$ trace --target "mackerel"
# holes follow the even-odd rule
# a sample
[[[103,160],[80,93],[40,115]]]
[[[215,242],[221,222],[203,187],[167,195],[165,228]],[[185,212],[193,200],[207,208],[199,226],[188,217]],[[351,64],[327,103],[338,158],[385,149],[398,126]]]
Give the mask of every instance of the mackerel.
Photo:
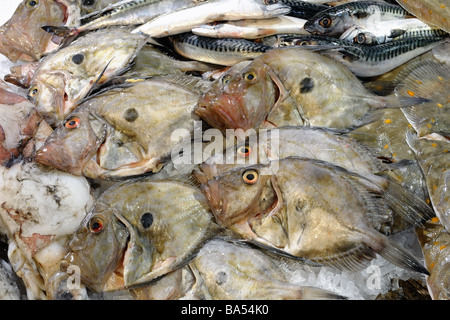
[[[291,11],[288,15],[298,18],[305,19],[309,19],[316,14],[324,10],[329,8],[329,6],[321,4],[298,0],[280,0],[280,2],[291,7]]]
[[[63,36],[76,35],[82,32],[89,31],[112,26],[134,26],[143,24],[158,16],[180,9],[194,6],[202,0],[128,0],[126,1],[120,1],[101,10],[84,16],[80,18],[81,25],[72,29],[65,27],[44,26],[43,29],[48,32],[53,33],[59,36]]]
[[[322,11],[315,15],[305,23],[305,30],[314,34],[320,34],[332,36],[339,36],[349,28],[355,25],[368,25],[394,19],[403,19],[411,16],[410,14],[400,6],[374,1],[361,1],[342,4]]]
[[[268,19],[248,19],[215,24],[208,24],[195,27],[192,29],[192,33],[202,36],[217,38],[233,38],[256,39],[263,37],[271,36],[277,34],[282,34],[287,33],[308,35],[309,33],[305,31],[303,27],[306,20],[290,16],[281,16]]]
[[[446,41],[445,37],[420,37],[406,38],[393,41],[384,44],[368,46],[355,44],[349,41],[325,36],[291,36],[280,37],[280,39],[272,46],[277,47],[295,45],[303,45],[307,49],[318,51],[340,62],[351,70],[357,77],[371,77],[380,75],[390,71],[410,60],[430,50],[436,46]]]
[[[440,37],[417,37],[413,38],[406,38],[393,41],[383,44],[372,46],[344,46],[337,50],[326,50],[326,54],[345,65],[358,77],[371,77],[380,75],[388,72],[408,61],[434,48],[435,46],[444,42],[446,38]]]
[[[203,24],[216,21],[251,19],[264,19],[286,14],[290,12],[290,7],[276,2],[272,4],[273,0],[213,0],[199,4],[193,7],[182,9],[159,16],[152,20],[133,30],[132,33],[139,33],[156,38],[168,36],[188,32],[194,27]]]
[[[229,38],[219,39],[195,35],[191,33],[184,33],[182,34],[171,37],[175,50],[181,55],[188,58],[219,65],[230,66],[245,60],[250,60],[273,48],[269,46],[243,39],[235,39]]]
[[[448,33],[440,29],[432,27],[418,19],[414,18],[410,18],[408,19],[394,20],[386,21],[372,25],[364,26],[354,26],[346,30],[340,37],[340,39],[348,40],[358,44],[366,44],[368,45],[385,43],[397,39],[416,37],[422,37],[439,36],[443,37],[448,36]]]

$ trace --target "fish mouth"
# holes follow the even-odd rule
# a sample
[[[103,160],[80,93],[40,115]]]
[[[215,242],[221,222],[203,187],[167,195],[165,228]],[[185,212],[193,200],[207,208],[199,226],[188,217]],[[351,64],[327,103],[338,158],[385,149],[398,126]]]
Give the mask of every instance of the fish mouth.
[[[204,120],[209,124],[225,133],[226,129],[242,129],[245,131],[252,128],[252,124],[247,117],[242,106],[242,98],[238,97],[236,98],[226,94],[214,95],[216,94],[206,93],[200,98],[198,103],[194,110],[195,114]]]
[[[53,143],[47,143],[36,151],[33,157],[34,161],[47,166],[56,168],[62,171],[70,173],[78,176],[82,176],[83,166],[81,161],[77,161],[78,159],[73,157],[72,153],[65,148],[64,146],[60,146]]]
[[[222,216],[223,207],[220,200],[220,193],[219,182],[215,178],[217,175],[217,169],[215,165],[202,164],[197,168],[193,170],[194,177],[199,181],[200,185],[200,190],[203,192],[216,220],[220,221],[220,217]]]

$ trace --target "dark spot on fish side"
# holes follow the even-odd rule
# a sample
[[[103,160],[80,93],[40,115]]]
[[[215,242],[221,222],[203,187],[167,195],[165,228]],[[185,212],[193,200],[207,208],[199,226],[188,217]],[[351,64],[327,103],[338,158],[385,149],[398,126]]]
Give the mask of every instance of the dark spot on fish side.
[[[314,83],[313,79],[307,77],[303,79],[300,84],[301,86],[300,91],[303,95],[303,93],[307,93],[312,91],[314,87]]]
[[[130,108],[125,111],[124,117],[126,121],[130,122],[134,122],[139,116],[139,114],[135,108]]]
[[[84,60],[84,55],[82,54],[77,54],[72,57],[72,60],[75,64],[80,65]]]
[[[141,217],[140,221],[144,229],[148,229],[153,223],[154,219],[152,214],[150,213],[144,213]]]
[[[217,284],[220,285],[224,284],[227,280],[227,276],[226,272],[222,271],[219,271],[216,275],[216,279],[215,279]]]

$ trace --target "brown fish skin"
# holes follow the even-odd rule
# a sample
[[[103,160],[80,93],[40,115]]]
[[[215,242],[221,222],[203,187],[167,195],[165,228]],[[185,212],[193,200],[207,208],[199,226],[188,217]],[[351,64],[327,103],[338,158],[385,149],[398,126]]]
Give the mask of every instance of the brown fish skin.
[[[69,4],[64,1],[46,0],[24,0],[17,8],[10,20],[0,27],[0,53],[4,55],[13,62],[22,61],[36,61],[59,46],[59,39],[55,38],[50,34],[40,28],[44,25],[64,25],[68,18]]]

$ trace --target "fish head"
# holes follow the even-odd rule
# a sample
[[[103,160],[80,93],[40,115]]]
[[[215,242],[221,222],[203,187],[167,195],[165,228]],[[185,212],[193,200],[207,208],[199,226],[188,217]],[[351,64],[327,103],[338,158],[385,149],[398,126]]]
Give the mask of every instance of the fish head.
[[[61,123],[50,135],[46,140],[43,146],[35,152],[35,161],[42,164],[60,169],[60,170],[71,173],[75,175],[81,175],[85,166],[96,154],[105,140],[107,135],[107,125],[103,120],[90,113],[87,107],[80,106]]]
[[[0,53],[4,55],[13,62],[22,61],[36,61],[46,54],[56,49],[60,45],[61,39],[43,30],[41,27],[48,25],[60,26],[65,24],[68,18],[69,10],[67,4],[62,1],[50,0],[24,0],[17,8],[10,20],[0,27]]]
[[[304,23],[304,29],[310,33],[316,35],[339,36],[350,26],[347,20],[350,19],[347,14],[343,13],[335,14],[329,13],[325,11],[318,13]]]
[[[112,211],[112,207],[104,203],[98,202],[84,219],[81,224],[68,243],[69,251],[61,263],[61,270],[71,274],[76,270],[79,269],[81,282],[94,291],[101,292],[104,285],[120,264],[129,236],[128,229],[120,221]]]
[[[200,97],[198,104],[195,109],[196,114],[212,126],[224,132],[228,129],[241,129],[245,130],[258,128],[263,122],[277,100],[278,94],[278,89],[272,78],[269,67],[260,61],[255,60],[240,72],[232,72],[223,74],[219,79],[215,80],[211,88]]]
[[[114,271],[121,274],[126,288],[150,282],[179,268],[192,260],[201,246],[215,234],[212,227],[212,216],[202,193],[196,188],[181,182],[140,180],[134,179],[117,184],[103,193],[97,201],[93,208],[69,243],[70,251],[66,259],[65,265],[75,264],[80,268],[83,284],[98,291],[104,286]],[[182,201],[167,201],[174,197]]]
[[[272,184],[272,175],[269,174],[264,165],[253,165],[247,166],[237,165],[234,169],[226,168],[224,173],[220,173],[221,168],[210,164],[204,163],[194,170],[194,175],[200,183],[200,187],[205,196],[218,224],[227,227],[243,221],[248,221],[268,214],[277,204],[279,195],[277,193]]]
[[[251,0],[253,1],[249,1],[244,5],[247,5],[249,10],[250,9],[252,4],[257,8],[264,14],[263,18],[269,18],[273,17],[287,14],[291,11],[291,7],[281,1],[277,0]],[[245,10],[241,11],[245,12]]]

